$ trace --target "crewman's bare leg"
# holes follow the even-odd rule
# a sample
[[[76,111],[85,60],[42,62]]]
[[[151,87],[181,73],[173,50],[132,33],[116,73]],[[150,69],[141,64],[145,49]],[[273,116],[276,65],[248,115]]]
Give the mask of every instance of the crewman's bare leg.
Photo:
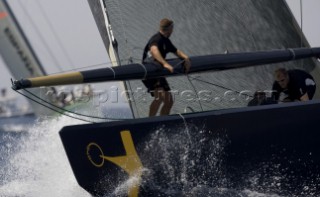
[[[162,102],[163,102],[161,98],[161,92],[163,92],[163,89],[161,88],[156,88],[154,91],[154,99],[151,104],[150,107],[149,113],[149,117],[154,116],[156,115]]]
[[[161,94],[163,95],[162,98],[164,103],[160,112],[160,115],[169,115],[170,113],[171,107],[172,109],[173,103],[172,94],[170,92],[166,91],[165,91]]]

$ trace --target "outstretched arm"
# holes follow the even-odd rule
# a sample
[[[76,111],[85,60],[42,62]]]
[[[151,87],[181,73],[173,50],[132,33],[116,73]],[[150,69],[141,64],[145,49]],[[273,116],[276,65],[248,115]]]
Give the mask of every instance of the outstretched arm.
[[[163,67],[170,71],[172,74],[174,71],[174,70],[172,66],[163,58],[157,46],[153,45],[152,45],[150,49],[151,54],[153,57],[154,58],[160,63],[164,66]]]

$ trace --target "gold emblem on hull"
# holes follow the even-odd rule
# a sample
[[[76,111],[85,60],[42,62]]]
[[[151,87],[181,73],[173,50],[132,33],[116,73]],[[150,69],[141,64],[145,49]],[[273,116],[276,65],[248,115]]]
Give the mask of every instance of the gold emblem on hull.
[[[86,150],[87,152],[87,156],[89,160],[94,166],[99,168],[103,166],[105,161],[107,161],[111,162],[115,164],[121,168],[126,172],[128,173],[130,179],[135,180],[131,182],[133,184],[129,186],[128,195],[130,197],[137,197],[139,193],[139,188],[141,181],[142,171],[143,167],[134,145],[130,131],[126,130],[120,132],[122,140],[126,154],[122,156],[116,156],[112,157],[106,156],[103,152],[103,151],[99,145],[93,142],[89,143]],[[89,151],[93,149],[94,148],[98,149],[100,155],[101,161],[94,161],[91,156]]]

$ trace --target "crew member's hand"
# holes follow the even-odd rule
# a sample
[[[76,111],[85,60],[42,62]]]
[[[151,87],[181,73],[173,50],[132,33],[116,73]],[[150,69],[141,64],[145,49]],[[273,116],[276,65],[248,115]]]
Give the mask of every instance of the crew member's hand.
[[[166,67],[167,71],[168,69],[170,73],[173,73],[174,71],[174,69],[170,64],[166,63],[163,65],[165,69]]]
[[[184,63],[185,73],[187,74],[189,71],[191,66],[191,62],[189,58],[186,58]]]

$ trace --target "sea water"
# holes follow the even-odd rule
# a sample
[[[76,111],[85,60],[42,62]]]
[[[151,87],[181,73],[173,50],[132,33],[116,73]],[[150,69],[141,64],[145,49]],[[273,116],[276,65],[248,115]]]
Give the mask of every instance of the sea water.
[[[0,163],[1,167],[0,172],[0,196],[3,197],[58,197],[71,197],[75,196],[80,197],[86,197],[91,195],[78,186],[71,169],[58,133],[63,126],[73,124],[78,124],[82,122],[63,116],[53,119],[46,118],[38,119],[33,116],[23,116],[21,117],[0,119],[0,155],[1,153]]]
[[[0,172],[0,197],[15,197],[19,196],[28,197],[86,197],[91,195],[80,187],[77,183],[70,166],[58,133],[62,127],[67,125],[84,124],[85,122],[67,117],[61,116],[54,118],[38,118],[31,115],[19,117],[0,119],[0,163],[1,167]],[[281,185],[277,185],[283,177],[271,175],[272,179],[271,182],[265,183],[259,182],[259,178],[264,172],[254,172],[247,180],[250,184],[244,184],[244,187],[235,189],[227,186],[231,185],[222,173],[219,158],[223,156],[224,147],[226,143],[225,138],[219,138],[211,142],[212,152],[210,156],[210,160],[202,161],[200,159],[188,160],[189,155],[198,153],[191,151],[197,149],[197,146],[201,146],[201,142],[207,140],[201,137],[201,132],[207,132],[199,127],[199,139],[196,139],[197,143],[193,141],[192,136],[187,135],[179,136],[172,136],[164,135],[166,128],[162,128],[155,132],[149,140],[145,148],[159,149],[162,155],[164,162],[158,164],[170,178],[170,187],[159,188],[165,196],[188,196],[192,197],[196,196],[265,197],[276,197],[283,193],[281,190]],[[218,175],[216,187],[211,187],[204,183],[195,182],[193,177],[188,176],[186,166],[194,165],[198,162],[206,162],[205,168],[198,174],[205,173],[210,173]],[[121,196],[126,194],[125,188],[124,184],[130,184],[130,179],[116,187],[115,191],[104,196]],[[148,169],[144,169],[143,173],[150,178],[149,187],[161,187],[158,185],[153,185],[152,174]],[[311,190],[307,186],[301,192],[299,196],[315,196]],[[172,151],[174,155],[179,155],[180,161],[171,158]],[[279,187],[279,192],[273,189],[268,191],[268,187]],[[167,143],[173,138],[177,139],[177,143]],[[150,162],[154,162],[151,155],[143,155],[150,157]],[[179,128],[184,132],[189,132],[184,128]],[[180,162],[178,168],[176,162]]]

